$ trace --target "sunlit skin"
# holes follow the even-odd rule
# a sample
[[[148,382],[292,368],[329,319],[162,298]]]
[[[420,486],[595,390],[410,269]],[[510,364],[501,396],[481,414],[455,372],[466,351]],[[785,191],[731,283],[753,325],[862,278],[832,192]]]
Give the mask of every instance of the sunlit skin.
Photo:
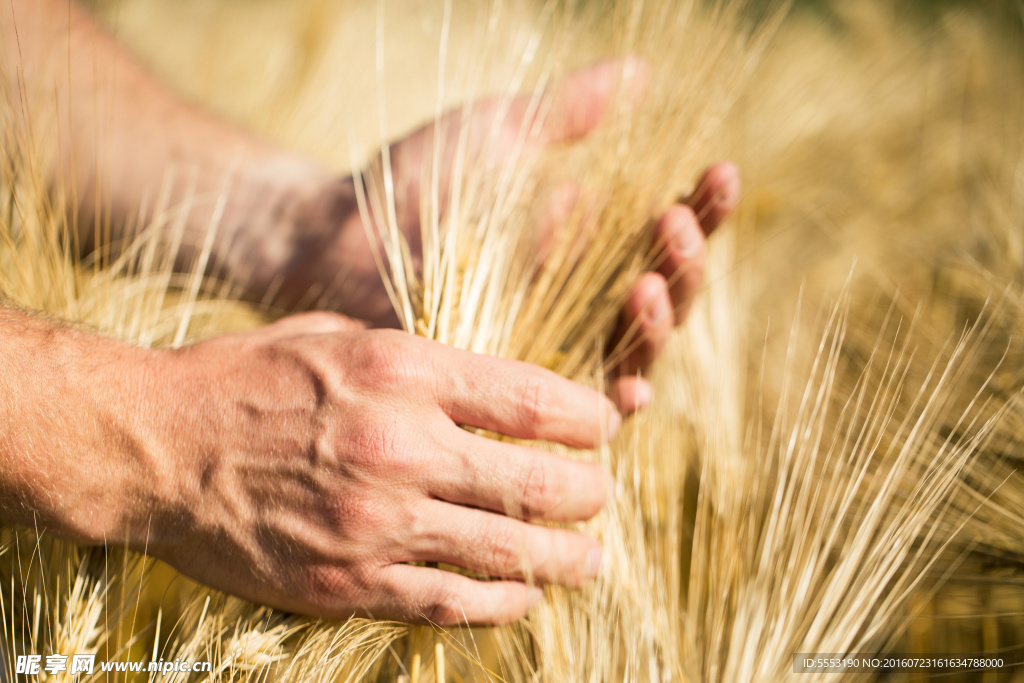
[[[187,170],[195,193],[223,193],[225,174],[233,173],[216,254],[249,299],[261,300],[272,287],[281,302],[301,309],[317,299],[308,293],[330,290],[340,272],[346,280],[330,311],[299,313],[246,333],[222,336],[174,351],[138,349],[10,309],[0,309],[0,465],[0,518],[41,527],[58,536],[89,544],[127,541],[208,585],[274,607],[322,617],[343,617],[356,613],[413,621],[499,623],[520,619],[542,594],[523,580],[578,587],[596,577],[601,548],[585,534],[528,523],[534,521],[574,522],[592,518],[605,502],[611,479],[601,468],[530,448],[491,441],[460,428],[464,424],[515,437],[590,449],[617,432],[621,417],[651,401],[644,375],[675,326],[683,322],[701,283],[707,237],[739,202],[739,173],[729,162],[712,166],[698,179],[696,192],[651,221],[665,257],[634,285],[622,312],[619,336],[632,329],[642,340],[618,368],[607,397],[534,366],[464,352],[384,327],[396,324],[348,180],[215,118],[162,87],[81,10],[60,0],[16,0],[0,8],[0,47],[8,98],[60,109],[71,122],[48,167],[52,185],[62,178],[84,188],[107,187],[116,227],[159,188],[168,168]],[[625,66],[638,70],[633,62],[607,62],[572,74],[552,88],[553,109],[535,146],[569,143],[598,127]],[[419,175],[435,132],[428,126],[392,144],[396,185],[406,193],[399,203],[399,225],[411,236],[418,234]],[[95,63],[117,73],[104,126],[95,125]],[[196,253],[211,210],[199,205],[191,218],[181,263]],[[444,562],[498,578],[484,582],[408,562]],[[472,109],[469,129],[490,124],[492,108],[484,101]],[[514,105],[506,126],[520,127],[527,108]],[[46,83],[46,105],[33,100],[33,83]],[[96,209],[82,191],[81,225]],[[91,228],[83,227],[83,249],[93,246]],[[440,125],[461,126],[455,113]],[[82,59],[53,59],[70,51]]]

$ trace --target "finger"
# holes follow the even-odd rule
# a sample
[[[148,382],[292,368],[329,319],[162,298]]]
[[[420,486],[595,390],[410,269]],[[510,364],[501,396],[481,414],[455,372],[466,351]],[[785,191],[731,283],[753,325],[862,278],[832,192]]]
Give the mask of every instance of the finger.
[[[694,191],[685,201],[693,210],[705,235],[710,235],[733,211],[739,203],[741,192],[741,182],[739,170],[732,162],[722,162],[712,166],[703,174]]]
[[[616,376],[630,376],[647,369],[663,348],[671,332],[674,317],[666,279],[660,273],[646,273],[639,279],[625,302],[619,326],[612,338],[611,351],[608,355],[608,361]]]
[[[566,529],[534,525],[489,512],[434,501],[429,518],[436,521],[433,527],[407,546],[411,556],[402,558],[409,561],[442,562],[491,577],[523,579],[541,584],[557,584],[577,589],[597,577],[601,560],[601,547],[592,537]]]
[[[615,95],[621,95],[628,101],[638,101],[647,90],[650,76],[647,64],[637,58],[625,58],[605,61],[579,70],[565,77],[555,86],[550,94],[552,98],[550,112],[543,123],[540,139],[542,145],[574,140],[588,134],[602,121]]]
[[[452,358],[443,366],[448,370],[437,397],[451,419],[457,424],[476,427],[522,439],[539,439],[559,443],[576,448],[591,448],[615,436],[621,423],[621,418],[612,403],[599,392],[568,380],[548,370],[523,362],[500,359],[441,346]]]
[[[657,243],[663,246],[658,262],[658,271],[665,279],[668,285],[675,324],[681,324],[686,318],[702,282],[705,263],[705,235],[691,207],[676,205],[667,210],[659,220],[656,230]]]
[[[648,381],[636,375],[627,375],[616,378],[610,385],[608,393],[609,397],[623,414],[629,414],[645,408],[651,403],[653,396],[653,391]]]
[[[513,581],[479,581],[455,573],[433,568],[395,564],[384,569],[378,581],[378,588],[384,595],[370,611],[374,617],[445,626],[468,625],[490,626],[511,623],[524,617],[532,606],[544,597],[540,588]]]
[[[590,519],[602,509],[612,484],[611,478],[601,465],[573,460],[542,451],[512,444],[498,442],[461,430],[454,434],[443,436],[448,457],[437,461],[434,469],[428,476],[427,490],[430,495],[452,503],[480,508],[525,519],[559,522],[572,522]]]
[[[500,122],[501,128],[514,132],[532,129],[538,116],[542,116],[537,137],[528,143],[534,150],[555,143],[572,141],[588,134],[603,120],[615,96],[622,96],[624,102],[637,102],[648,89],[650,69],[644,61],[636,58],[622,58],[604,61],[580,69],[564,77],[542,96],[548,99],[547,107],[538,108],[534,92],[517,96],[505,105],[501,98],[490,98],[478,101],[466,110],[454,110],[446,114],[441,128],[446,140],[446,149],[452,154],[460,131],[468,133],[468,149],[472,158],[490,142],[496,145],[493,151],[501,158],[516,136],[501,135],[495,140],[490,140],[495,132],[495,121]],[[425,127],[416,133],[418,145],[433,144],[433,128]]]

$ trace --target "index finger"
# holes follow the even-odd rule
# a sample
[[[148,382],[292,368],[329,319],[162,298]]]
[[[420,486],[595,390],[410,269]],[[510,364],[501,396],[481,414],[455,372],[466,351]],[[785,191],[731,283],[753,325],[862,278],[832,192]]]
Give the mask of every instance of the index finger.
[[[450,348],[446,348],[452,356],[446,365],[448,370],[440,388],[440,402],[451,419],[458,424],[492,431],[516,438],[545,440],[576,448],[591,448],[614,437],[621,424],[621,417],[612,402],[599,392],[564,378],[551,371],[524,362],[501,359]]]

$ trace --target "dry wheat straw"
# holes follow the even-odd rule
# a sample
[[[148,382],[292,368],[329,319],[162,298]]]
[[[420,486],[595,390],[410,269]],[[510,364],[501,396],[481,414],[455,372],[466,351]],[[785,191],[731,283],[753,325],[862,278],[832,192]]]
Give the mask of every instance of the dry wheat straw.
[[[362,180],[361,208],[381,231],[394,302],[407,329],[465,348],[540,363],[581,381],[601,384],[603,347],[629,281],[659,255],[649,241],[646,217],[679,195],[726,137],[740,141],[752,199],[744,238],[758,250],[753,261],[740,241],[714,244],[713,265],[701,307],[661,368],[656,406],[629,426],[617,443],[592,455],[616,473],[617,493],[603,516],[583,527],[603,540],[606,561],[599,581],[582,592],[550,588],[528,621],[503,629],[438,632],[364,620],[330,624],[284,615],[195,587],[120,550],[80,550],[26,531],[0,530],[3,636],[17,651],[86,648],[117,656],[211,659],[214,680],[395,680],[418,660],[419,681],[435,678],[440,641],[447,675],[456,680],[777,680],[788,677],[794,651],[884,650],[933,595],[943,610],[939,579],[955,570],[977,578],[985,572],[973,559],[954,564],[973,543],[1019,553],[1021,518],[1018,477],[1019,378],[1012,373],[1018,312],[1020,191],[1003,189],[980,243],[1009,245],[1000,261],[966,269],[955,295],[971,313],[936,320],[922,293],[891,275],[907,251],[878,235],[900,225],[897,239],[916,245],[926,226],[956,233],[955,202],[986,182],[926,126],[922,141],[906,133],[917,121],[925,75],[941,61],[918,55],[920,35],[902,35],[867,3],[845,4],[846,22],[862,29],[846,46],[831,47],[822,28],[791,19],[766,53],[776,23],[766,20],[752,35],[740,3],[722,3],[706,13],[697,2],[616,3],[604,20],[576,7],[545,3],[542,23],[505,43],[500,27],[515,11],[496,2],[474,27],[476,60],[464,74],[454,64],[456,6],[446,2],[439,38],[435,121],[452,98],[471,99],[493,72],[503,73],[504,97],[534,83],[534,117],[497,164],[460,136],[453,192],[439,201],[440,168],[428,160],[422,265],[415,268],[398,234],[386,152]],[[149,347],[209,335],[227,325],[224,306],[205,297],[218,285],[172,274],[166,246],[178,244],[185,207],[166,207],[167,184],[149,212],[140,207],[139,236],[127,249],[78,265],[70,253],[64,201],[43,189],[32,140],[7,137],[0,149],[3,172],[0,230],[0,289],[19,304]],[[550,111],[540,89],[565,70],[588,33],[610,41],[592,53],[637,54],[652,64],[650,93],[640,104],[619,102],[600,131],[582,145],[537,158],[523,152]],[[577,209],[542,267],[530,257],[530,223],[545,188],[572,178],[597,209]],[[249,102],[284,91],[318,113],[330,108],[314,92],[333,76],[330,40],[320,29],[308,47],[328,68],[305,67],[300,79],[248,84]],[[843,294],[822,320],[790,326],[778,320],[798,319],[785,283],[790,275],[819,288],[835,282]],[[802,118],[779,99],[809,99],[794,86],[809,78],[847,82],[836,101],[818,100],[814,116]],[[950,44],[971,46],[993,65],[1004,55],[977,39],[987,33],[967,20],[952,25]],[[864,259],[858,271],[884,283],[881,299],[843,282],[850,252]],[[301,139],[295,113],[264,106],[264,127]],[[932,157],[926,205],[908,163],[920,144]],[[998,137],[979,133],[970,153],[1003,169]],[[899,82],[863,109],[847,107],[848,93],[870,93],[888,78]],[[985,121],[949,121],[929,111],[934,130],[984,131]],[[851,138],[864,146],[850,165],[821,163],[823,151],[852,149]],[[963,75],[990,111],[998,80]],[[313,2],[297,5],[304,27],[338,15]],[[991,595],[1020,601],[1021,585],[995,578]],[[999,607],[986,601],[970,623],[992,624]],[[954,111],[963,93],[949,86],[938,112]],[[385,100],[373,140],[389,138]],[[875,54],[876,72],[857,66],[857,54]],[[777,315],[762,344],[759,313]],[[1003,298],[1002,308],[984,308],[994,290]],[[395,73],[378,69],[375,76],[394,83]]]

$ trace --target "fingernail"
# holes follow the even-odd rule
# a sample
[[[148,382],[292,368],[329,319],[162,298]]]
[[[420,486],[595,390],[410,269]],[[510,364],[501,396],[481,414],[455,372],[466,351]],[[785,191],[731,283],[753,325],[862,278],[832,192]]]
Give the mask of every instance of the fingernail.
[[[659,326],[665,321],[670,313],[670,308],[666,299],[658,297],[651,305],[648,309],[646,317],[649,324],[653,326]]]
[[[677,221],[672,239],[672,247],[678,256],[685,258],[690,256],[697,252],[700,247],[703,236],[699,228],[695,229],[695,225],[692,224],[694,220],[691,214],[687,213],[684,217],[680,217]]]
[[[600,548],[593,548],[588,552],[587,559],[587,574],[588,578],[596,578],[599,572],[602,559],[602,552]]]
[[[528,609],[532,609],[536,605],[543,600],[544,594],[542,588],[533,585],[529,590],[527,601],[527,605]]]
[[[719,208],[728,211],[732,211],[738,205],[741,193],[741,180],[739,171],[733,164],[727,164],[730,166],[728,178],[719,191],[718,195],[715,199]]]

